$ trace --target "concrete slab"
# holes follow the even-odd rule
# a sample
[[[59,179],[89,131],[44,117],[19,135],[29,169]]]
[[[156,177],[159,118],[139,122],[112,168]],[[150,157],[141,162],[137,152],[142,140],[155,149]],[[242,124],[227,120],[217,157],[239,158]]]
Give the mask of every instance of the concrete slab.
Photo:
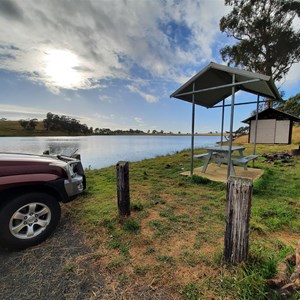
[[[227,181],[227,165],[223,164],[220,166],[216,165],[218,164],[210,163],[212,164],[209,164],[205,173],[201,172],[202,167],[196,168],[194,170],[194,175],[197,175],[202,177],[207,178],[213,181],[217,181],[226,183]],[[261,177],[263,175],[264,171],[260,169],[253,168],[249,168],[249,166],[245,171],[243,167],[236,166],[234,167],[236,174],[236,176],[241,177],[251,178],[254,181]],[[186,171],[179,174],[186,176],[190,176],[190,171]]]

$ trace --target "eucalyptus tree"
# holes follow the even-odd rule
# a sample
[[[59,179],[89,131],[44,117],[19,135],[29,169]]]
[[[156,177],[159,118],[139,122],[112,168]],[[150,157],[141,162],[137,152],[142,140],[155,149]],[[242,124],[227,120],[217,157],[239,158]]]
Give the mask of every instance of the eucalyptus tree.
[[[228,45],[220,50],[221,58],[231,66],[240,66],[250,71],[271,75],[274,81],[279,81],[284,78],[293,64],[300,61],[300,28],[299,30],[300,5],[300,1],[284,0],[225,0],[225,5],[232,6],[232,11],[220,19],[220,30],[236,40],[237,43]]]

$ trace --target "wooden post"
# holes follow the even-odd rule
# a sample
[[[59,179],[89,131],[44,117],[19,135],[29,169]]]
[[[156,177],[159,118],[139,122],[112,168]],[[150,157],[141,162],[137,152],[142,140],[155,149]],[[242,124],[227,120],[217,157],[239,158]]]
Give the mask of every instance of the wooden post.
[[[250,217],[253,183],[251,179],[232,176],[229,176],[227,183],[226,208],[226,228],[224,242],[224,259],[226,263],[232,264],[236,264],[246,260],[248,255],[249,237]]]
[[[130,204],[129,183],[129,163],[125,161],[120,161],[116,164],[117,182],[117,196],[119,215],[122,216],[129,216],[130,214]]]

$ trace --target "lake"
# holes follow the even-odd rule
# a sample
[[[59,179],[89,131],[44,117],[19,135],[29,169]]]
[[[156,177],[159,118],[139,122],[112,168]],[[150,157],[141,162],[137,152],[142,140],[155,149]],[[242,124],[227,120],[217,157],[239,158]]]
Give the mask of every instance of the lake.
[[[182,150],[191,148],[191,136],[80,136],[78,137],[1,137],[0,152],[16,152],[37,154],[41,154],[46,150],[50,150],[50,153],[63,154],[68,154],[78,149],[76,153],[80,153],[84,168],[89,168],[96,169],[114,165],[119,161],[123,160],[128,161],[139,161],[147,158],[151,158],[162,155],[172,154]],[[220,136],[195,136],[195,149],[204,146],[213,145],[220,140]]]

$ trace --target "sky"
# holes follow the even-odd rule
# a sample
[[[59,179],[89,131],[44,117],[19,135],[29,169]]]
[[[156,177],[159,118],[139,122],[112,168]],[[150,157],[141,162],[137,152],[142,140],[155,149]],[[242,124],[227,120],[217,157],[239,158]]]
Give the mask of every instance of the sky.
[[[223,0],[53,0],[49,1],[35,0],[30,1],[0,0],[0,119],[16,120],[35,118],[43,120],[48,112],[73,117],[93,128],[127,129],[154,130],[168,132],[191,132],[191,103],[169,97],[173,92],[210,62],[224,64],[219,53],[221,48],[234,42],[219,31],[219,20],[230,11],[230,7],[225,7]],[[221,131],[221,109],[208,109],[196,106],[195,132]],[[285,99],[299,93],[300,67],[299,63],[292,67],[281,87],[285,94]],[[234,118],[234,129],[244,125],[241,121],[249,117],[256,105],[236,106]],[[243,101],[256,100],[256,96],[248,94],[238,93],[236,99]],[[225,110],[225,130],[229,130],[229,109]],[[300,23],[297,19],[294,25],[299,29]]]

